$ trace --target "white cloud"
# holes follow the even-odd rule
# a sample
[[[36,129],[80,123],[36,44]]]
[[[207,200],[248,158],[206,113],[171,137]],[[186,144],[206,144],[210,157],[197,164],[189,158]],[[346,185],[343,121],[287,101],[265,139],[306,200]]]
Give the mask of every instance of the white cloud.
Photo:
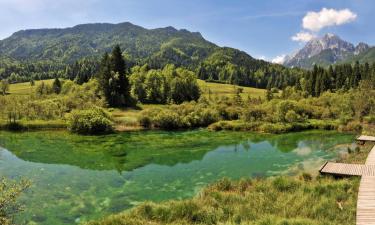
[[[321,11],[317,12],[308,12],[303,19],[303,28],[316,32],[320,30],[325,27],[334,26],[345,24],[354,21],[357,17],[357,15],[350,10],[349,9],[345,9],[339,10],[323,8]]]
[[[315,35],[311,33],[307,32],[305,32],[301,31],[290,38],[294,41],[303,42],[307,42],[316,37],[315,36]]]
[[[257,58],[261,60],[266,60],[266,57],[262,55],[257,57]]]
[[[272,63],[281,64],[283,64],[285,61],[287,57],[288,56],[284,54],[282,55],[276,56],[273,60],[272,58]]]

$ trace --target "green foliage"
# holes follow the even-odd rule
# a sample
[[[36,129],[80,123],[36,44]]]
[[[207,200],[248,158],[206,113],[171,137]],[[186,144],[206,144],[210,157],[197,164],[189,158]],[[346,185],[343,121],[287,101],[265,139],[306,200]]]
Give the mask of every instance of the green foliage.
[[[49,85],[42,81],[41,83],[36,86],[36,94],[40,96],[45,95],[47,95],[53,93],[54,91],[53,87]],[[55,81],[54,82],[55,84]],[[57,87],[56,88],[57,90]]]
[[[212,123],[220,120],[220,114],[218,110],[210,108],[210,106],[203,103],[198,103],[193,102],[189,103],[184,103],[180,105],[171,105],[170,107],[163,109],[149,109],[143,111],[140,120],[142,125],[149,127],[152,127],[164,129],[177,129],[186,128],[205,127]]]
[[[4,79],[0,81],[0,91],[2,95],[6,95],[7,91],[9,91],[9,82],[5,79]]]
[[[141,67],[137,66],[132,69],[132,73],[130,76],[131,88],[131,92],[133,96],[143,103],[164,104],[168,102],[171,102],[179,104],[185,101],[195,101],[199,99],[200,95],[200,89],[194,73],[182,68],[177,68],[172,65],[167,65],[161,70],[156,70],[154,69],[148,70],[148,64]]]
[[[109,114],[102,109],[97,107],[85,110],[73,110],[67,117],[67,121],[68,129],[72,132],[82,134],[99,134],[111,132],[113,131],[111,118]]]
[[[354,65],[348,64],[337,65],[326,69],[316,66],[310,71],[306,72],[303,80],[300,80],[301,89],[310,95],[314,96],[318,96],[327,91],[339,91],[340,89],[347,90],[351,88],[355,88],[359,86],[360,81],[362,81],[373,87],[375,86],[375,63],[373,63],[371,67],[368,63],[363,64],[359,64],[357,61]]]
[[[4,178],[0,178],[0,224],[5,225],[10,225],[15,224],[13,219],[17,214],[18,213],[23,210],[23,206],[22,205],[18,203],[18,199],[23,192],[30,186],[30,182],[25,180],[22,180],[18,182],[12,181],[9,180]]]
[[[62,85],[59,79],[57,78],[56,77],[52,85],[52,89],[55,94],[60,94],[62,86]]]
[[[84,109],[91,108],[94,106],[105,106],[99,90],[98,83],[96,80],[92,80],[82,85],[78,85],[70,81],[62,81],[61,95],[56,95],[48,90],[52,90],[51,86],[42,81],[37,85],[35,94],[27,95],[16,95],[0,96],[0,106],[0,119],[9,121],[9,115],[13,115],[11,121],[15,121],[23,126],[29,127],[30,121],[39,120],[41,124],[42,120],[49,121],[52,125],[54,120],[59,120],[63,119],[65,114],[70,112],[75,109]],[[57,124],[61,124],[60,120]]]

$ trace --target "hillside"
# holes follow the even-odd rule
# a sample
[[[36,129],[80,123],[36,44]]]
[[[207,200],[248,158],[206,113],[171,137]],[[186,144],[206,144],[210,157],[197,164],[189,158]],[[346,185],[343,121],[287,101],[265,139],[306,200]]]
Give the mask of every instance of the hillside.
[[[347,58],[344,62],[348,63],[352,63],[358,61],[361,63],[374,63],[375,61],[375,47],[372,47],[361,53],[357,55],[352,56]]]
[[[187,63],[192,63],[205,57],[214,50],[217,46],[205,40],[200,33],[196,33],[185,30],[178,30],[172,27],[161,28],[157,29],[146,29],[127,22],[118,24],[86,24],[64,29],[46,29],[24,30],[15,33],[10,37],[0,41],[0,53],[2,57],[7,57],[22,61],[23,60],[33,61],[50,60],[69,63],[84,57],[99,56],[105,52],[109,52],[115,44],[120,44],[126,55],[135,60],[143,60],[148,57],[157,57],[161,55],[170,60],[178,59],[169,55],[171,52],[181,57],[187,59]]]

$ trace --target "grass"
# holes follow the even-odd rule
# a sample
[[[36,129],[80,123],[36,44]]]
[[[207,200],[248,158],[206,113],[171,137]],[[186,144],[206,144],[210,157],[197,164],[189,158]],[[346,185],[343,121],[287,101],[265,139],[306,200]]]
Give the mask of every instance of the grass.
[[[34,93],[36,86],[42,82],[44,82],[51,85],[53,83],[53,79],[48,79],[50,80],[36,81],[35,80],[35,85],[33,86],[30,85],[30,82],[26,82],[22,83],[11,84],[9,88],[9,92],[7,92],[11,95],[29,95],[33,93]]]
[[[359,178],[349,178],[338,180],[328,177],[313,178],[306,175],[298,178],[277,177],[266,179],[255,180],[245,179],[237,182],[224,179],[206,188],[193,199],[177,201],[170,201],[158,204],[147,202],[130,211],[109,217],[101,221],[87,223],[91,225],[106,225],[169,224],[263,224],[315,224],[343,224],[355,224],[355,213]]]
[[[246,100],[249,95],[253,98],[260,98],[258,97],[264,98],[265,96],[266,90],[264,89],[260,89],[256,88],[239,86],[235,85],[228,84],[216,83],[207,82],[202,80],[198,80],[198,83],[201,89],[203,96],[207,97],[209,96],[209,92],[211,92],[211,97],[222,97],[220,96],[232,97],[235,95],[237,87],[238,88],[242,88],[243,92],[241,93],[241,97]]]

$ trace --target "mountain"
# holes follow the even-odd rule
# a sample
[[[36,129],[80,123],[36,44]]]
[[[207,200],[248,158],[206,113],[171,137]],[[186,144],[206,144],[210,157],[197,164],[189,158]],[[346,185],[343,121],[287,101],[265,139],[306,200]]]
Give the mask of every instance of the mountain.
[[[343,40],[339,36],[332,34],[327,34],[319,38],[315,38],[310,41],[301,49],[295,54],[291,56],[285,60],[284,65],[291,67],[311,68],[315,65],[327,66],[329,65],[346,61],[346,60],[355,56],[360,55],[370,49],[369,45],[363,43],[359,43],[356,47],[353,44]]]
[[[58,29],[46,29],[24,30],[15,33],[10,37],[0,41],[0,56],[23,61],[38,61],[49,60],[70,63],[84,57],[98,56],[111,50],[115,44],[120,44],[126,55],[135,60],[141,60],[150,57],[158,57],[161,55],[172,61],[176,58],[182,58],[188,63],[192,63],[205,57],[213,51],[217,46],[205,40],[200,33],[194,32],[190,32],[184,29],[180,30],[170,27],[155,29],[148,29],[125,22],[127,23],[113,24],[103,23],[78,25],[72,28]]]

